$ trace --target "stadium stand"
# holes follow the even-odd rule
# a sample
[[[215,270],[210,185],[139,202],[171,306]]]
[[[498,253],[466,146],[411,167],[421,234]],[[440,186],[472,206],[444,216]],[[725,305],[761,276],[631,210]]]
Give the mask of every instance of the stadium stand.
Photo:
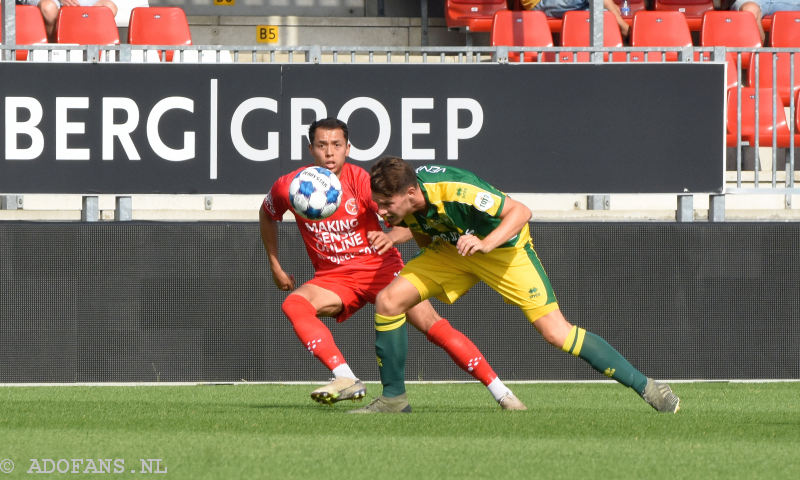
[[[754,16],[748,12],[740,11],[709,11],[704,14],[700,34],[700,46],[723,46],[733,48],[761,48],[762,44],[758,27]],[[752,55],[748,52],[742,52],[742,69],[748,69]]]
[[[552,36],[545,13],[538,11],[519,11],[501,10],[495,13],[490,34],[490,42],[492,46],[550,47],[554,46]],[[509,52],[509,61],[540,61],[537,52]],[[544,60],[548,60],[546,54]]]
[[[27,45],[46,44],[48,41],[44,23],[41,13],[37,7],[29,5],[17,5],[15,9],[16,21],[16,41],[17,45]],[[16,55],[17,60],[28,60],[29,50],[17,50]],[[3,32],[0,27],[0,34]]]
[[[445,45],[462,46],[465,34],[472,39],[467,45],[489,45],[489,34],[493,12],[500,9],[521,10],[519,0],[463,0],[412,2],[401,0],[388,0],[381,2],[374,0],[333,0],[329,2],[309,2],[266,0],[255,0],[245,3],[224,2],[225,6],[187,0],[150,0],[150,6],[178,6],[184,9],[191,24],[194,44],[211,45],[219,44],[242,45],[255,41],[253,33],[257,25],[272,25],[280,27],[283,45],[358,45],[369,46],[384,45],[395,46],[406,45],[415,46],[421,31],[430,27],[430,42],[421,45]],[[690,30],[698,35],[702,18],[691,15],[691,8],[676,6],[679,12],[683,7]],[[655,0],[635,0],[630,3],[632,13],[648,8],[655,9]],[[554,35],[561,31],[561,18],[547,18]],[[385,3],[385,16],[375,12],[376,3]],[[422,5],[428,6],[429,17],[418,17]],[[769,32],[772,15],[763,19],[765,29]],[[120,11],[124,8],[126,2],[139,2],[143,0],[120,0]],[[702,0],[666,0],[691,4]],[[123,26],[118,13],[117,26]],[[725,8],[725,0],[716,7]],[[700,45],[696,35],[694,44]],[[553,38],[558,45],[558,36]],[[618,5],[623,1],[615,0]]]
[[[128,29],[128,43],[134,45],[193,45],[189,25],[184,11],[177,7],[139,7],[132,9]],[[162,57],[167,61],[173,61],[174,50],[167,50]],[[160,49],[157,55],[162,56]]]
[[[590,38],[590,15],[588,11],[576,11],[567,11],[563,18],[561,34],[561,45],[565,47],[587,47],[591,45]],[[604,47],[623,47],[623,42],[622,36],[613,14],[608,11],[604,11]],[[564,52],[559,54],[559,61],[564,62],[576,61],[581,62],[590,61],[590,52]],[[624,62],[624,54],[618,54],[619,60]],[[604,56],[604,62],[608,60],[607,52]]]

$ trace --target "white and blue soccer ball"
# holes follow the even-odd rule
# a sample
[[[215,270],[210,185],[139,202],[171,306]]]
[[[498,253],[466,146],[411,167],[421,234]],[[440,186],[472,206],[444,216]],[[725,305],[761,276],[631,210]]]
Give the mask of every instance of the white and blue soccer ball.
[[[331,216],[337,209],[341,203],[342,191],[340,182],[336,175],[326,168],[315,166],[302,169],[293,179],[289,187],[289,198],[295,212],[306,219],[319,220]]]

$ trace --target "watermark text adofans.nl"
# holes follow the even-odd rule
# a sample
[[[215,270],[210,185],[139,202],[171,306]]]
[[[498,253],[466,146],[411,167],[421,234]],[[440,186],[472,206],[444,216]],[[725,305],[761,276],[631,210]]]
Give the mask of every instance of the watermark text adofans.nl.
[[[120,458],[107,458],[103,459],[85,458],[31,458],[17,464],[10,458],[0,458],[0,473],[9,474],[24,467],[27,474],[123,474],[127,473],[138,474],[168,474],[168,469],[164,459],[156,458],[139,458],[135,460]]]

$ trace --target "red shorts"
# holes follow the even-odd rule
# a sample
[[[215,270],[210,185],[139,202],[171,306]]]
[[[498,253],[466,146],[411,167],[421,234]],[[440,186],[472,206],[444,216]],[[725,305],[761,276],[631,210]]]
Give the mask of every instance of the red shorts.
[[[367,303],[374,303],[378,293],[392,281],[403,267],[403,261],[399,259],[388,259],[379,266],[381,267],[366,270],[362,269],[335,268],[327,271],[318,272],[308,283],[334,292],[341,299],[343,306],[342,311],[335,317],[337,322],[343,322]]]

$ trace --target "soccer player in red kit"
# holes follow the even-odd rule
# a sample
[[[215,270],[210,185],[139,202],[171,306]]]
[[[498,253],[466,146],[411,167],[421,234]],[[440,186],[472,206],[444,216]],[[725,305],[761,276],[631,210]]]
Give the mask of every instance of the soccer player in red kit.
[[[309,149],[316,165],[329,169],[338,177],[342,186],[342,203],[334,214],[322,220],[308,220],[295,214],[297,224],[315,271],[315,277],[297,288],[292,275],[284,271],[278,259],[278,238],[276,224],[287,210],[294,213],[288,197],[289,183],[303,167],[278,178],[263,201],[259,214],[261,235],[275,284],[282,291],[292,291],[283,302],[282,309],[300,340],[334,375],[332,382],[310,392],[313,400],[328,404],[348,399],[356,400],[365,397],[366,388],[350,368],[320,316],[334,317],[337,322],[343,322],[367,303],[374,303],[377,293],[392,281],[404,264],[394,245],[412,239],[407,228],[396,227],[387,232],[382,230],[371,193],[369,175],[365,170],[346,161],[350,146],[347,125],[334,117],[314,122],[309,129]],[[476,346],[465,336],[437,314],[428,301],[423,301],[408,312],[407,319],[433,343],[443,348],[459,366],[485,385],[504,410],[524,410],[525,406],[498,377]],[[374,411],[391,413],[412,411],[405,393],[404,375],[407,350],[407,328],[404,320],[375,326],[376,334],[375,347],[384,393],[368,406]]]

